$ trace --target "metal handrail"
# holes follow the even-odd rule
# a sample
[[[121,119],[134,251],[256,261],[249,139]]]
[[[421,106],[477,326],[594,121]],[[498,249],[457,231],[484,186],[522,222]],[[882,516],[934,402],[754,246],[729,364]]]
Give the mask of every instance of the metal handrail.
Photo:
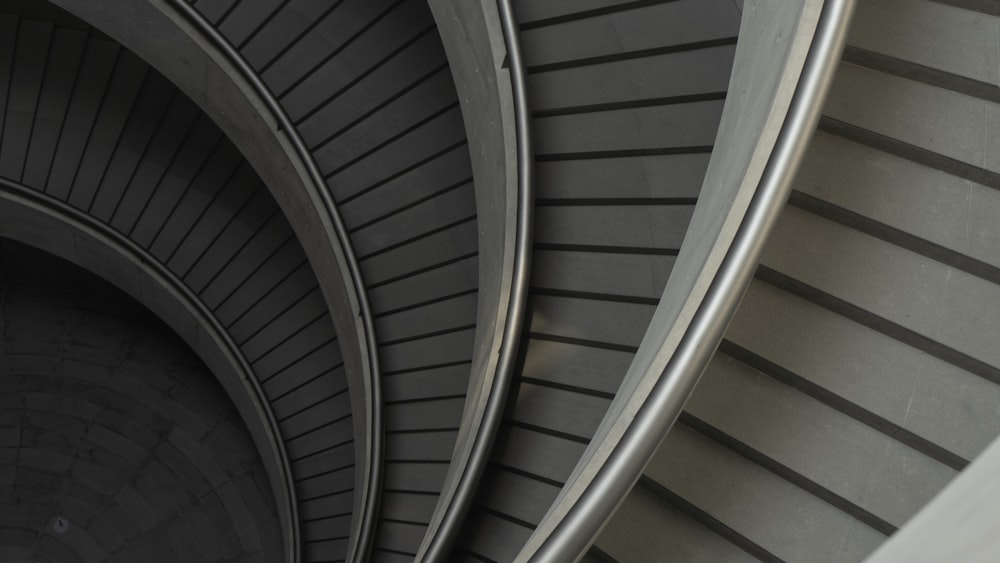
[[[507,53],[507,64],[511,82],[515,124],[517,179],[517,205],[510,294],[495,373],[484,411],[465,466],[443,518],[424,555],[424,561],[438,562],[446,560],[468,513],[489,460],[503,414],[517,359],[524,322],[530,272],[534,203],[534,159],[530,128],[530,112],[527,102],[525,71],[512,4],[509,0],[496,0]]]
[[[533,551],[526,550],[517,556],[517,561],[572,561],[581,557],[637,480],[678,416],[722,338],[725,330],[751,280],[765,243],[790,192],[791,183],[819,117],[820,108],[842,50],[855,0],[826,0],[823,5],[802,71],[780,130],[748,207],[718,269],[712,276],[707,290],[666,365],[605,460],[597,466],[577,498],[562,516],[546,515],[553,520]]]
[[[235,47],[190,4],[183,0],[166,0],[174,8],[224,55],[253,89],[275,119],[278,131],[286,136],[299,159],[305,167],[310,180],[314,185],[331,220],[347,266],[365,333],[362,347],[366,349],[369,368],[366,411],[367,417],[366,423],[368,442],[368,459],[359,467],[368,467],[362,507],[359,529],[357,535],[351,538],[349,558],[354,561],[367,561],[374,537],[375,522],[379,508],[383,467],[384,439],[379,361],[373,318],[362,275],[347,229],[321,174],[305,143],[277,99]]]
[[[9,199],[22,200],[41,208],[50,215],[78,230],[86,233],[138,264],[163,286],[176,295],[193,311],[198,322],[220,346],[224,354],[230,359],[247,394],[258,411],[258,419],[263,421],[268,440],[276,457],[277,480],[285,486],[283,492],[287,501],[282,508],[288,521],[291,544],[287,546],[288,554],[294,562],[298,560],[300,543],[296,492],[293,485],[290,461],[281,433],[280,426],[263,389],[255,376],[253,369],[240,348],[221,322],[210,309],[186,283],[149,252],[127,236],[79,209],[41,192],[0,176],[0,194],[7,194]]]

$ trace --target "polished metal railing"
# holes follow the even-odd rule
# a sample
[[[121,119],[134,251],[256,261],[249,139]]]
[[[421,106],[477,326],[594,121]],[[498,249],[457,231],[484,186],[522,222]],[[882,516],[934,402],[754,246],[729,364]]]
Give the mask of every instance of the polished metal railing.
[[[621,387],[590,445],[554,503],[518,556],[517,561],[572,561],[581,558],[640,476],[681,411],[717,347],[755,271],[765,243],[787,199],[793,179],[818,120],[819,113],[843,48],[854,0],[805,0],[795,3],[772,0],[746,0],[736,58],[720,129],[700,196],[685,241],[651,323]]]
[[[278,100],[236,48],[190,4],[183,0],[168,0],[167,4],[175,10],[238,71],[242,78],[253,90],[254,95],[262,101],[275,121],[277,130],[287,138],[296,158],[301,162],[333,225],[336,237],[343,255],[346,276],[351,282],[352,298],[356,301],[363,332],[358,335],[358,346],[366,352],[367,368],[363,378],[365,385],[364,423],[366,443],[364,448],[354,447],[358,458],[355,468],[363,472],[363,486],[355,495],[362,494],[360,514],[355,514],[349,546],[348,560],[361,562],[368,559],[373,541],[380,501],[383,466],[384,438],[379,358],[373,319],[361,270],[344,222],[320,171],[306,145]]]
[[[493,373],[472,373],[489,387],[483,409],[463,419],[463,423],[472,425],[471,447],[466,458],[453,459],[456,483],[448,493],[440,520],[430,529],[426,547],[418,555],[422,561],[446,561],[476,495],[482,477],[490,458],[512,381],[524,324],[530,271],[533,228],[534,196],[534,159],[530,128],[530,112],[527,102],[525,71],[512,4],[509,0],[497,0],[498,18],[504,41],[513,108],[513,124],[501,123],[495,131],[502,137],[505,128],[513,128],[515,140],[516,194],[516,213],[506,218],[505,231],[514,233],[511,262],[499,274],[501,279],[497,286],[502,287],[507,279],[510,283],[505,306],[499,309],[507,314],[495,321],[503,326],[495,369],[486,362],[485,368]],[[490,326],[477,326],[478,331],[490,332]],[[489,340],[493,335],[483,334],[476,337]],[[468,396],[467,401],[475,401],[476,397]],[[488,41],[488,37],[480,37],[480,41]]]

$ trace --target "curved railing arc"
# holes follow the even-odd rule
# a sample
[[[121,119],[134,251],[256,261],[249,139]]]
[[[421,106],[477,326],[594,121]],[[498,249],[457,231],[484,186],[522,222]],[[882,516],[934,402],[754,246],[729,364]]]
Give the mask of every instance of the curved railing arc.
[[[257,445],[266,467],[273,471],[272,486],[280,485],[275,492],[279,514],[285,533],[285,554],[292,562],[300,558],[300,529],[297,513],[297,495],[293,484],[291,464],[276,415],[247,358],[223,324],[189,286],[148,251],[124,234],[65,202],[6,178],[0,178],[0,235],[59,256],[95,274],[123,290],[152,311],[178,333],[212,370],[241,413],[255,440],[263,439],[265,443]],[[100,268],[81,258],[76,243],[78,236],[111,252],[115,259],[94,258]],[[126,287],[120,282],[128,265],[135,267],[139,277],[137,289]],[[69,238],[59,237],[60,228],[69,229]],[[193,331],[184,328],[191,320],[197,328]],[[16,216],[18,220],[9,220],[8,214]],[[39,237],[34,229],[46,234]],[[263,432],[253,431],[261,425]],[[170,300],[181,306],[171,306]],[[205,343],[215,344],[206,349]]]
[[[534,203],[534,166],[524,66],[511,2],[503,0],[461,3],[431,0],[431,8],[447,51],[454,80],[464,102],[463,113],[472,159],[477,205],[480,275],[478,313],[471,374],[467,403],[443,491],[416,558],[421,561],[446,561],[468,514],[491,456],[513,378],[525,320],[531,258]]]
[[[359,264],[354,253],[346,227],[319,170],[305,144],[279,102],[244,58],[194,7],[183,0],[169,0],[169,4],[223,53],[254,89],[276,121],[279,132],[284,134],[290,142],[299,160],[305,165],[309,177],[322,199],[326,212],[333,222],[339,244],[343,252],[362,324],[367,352],[368,372],[366,376],[365,434],[367,439],[365,458],[360,466],[364,468],[360,515],[355,515],[356,528],[352,526],[352,537],[349,543],[348,557],[356,562],[366,560],[372,544],[381,488],[383,437],[378,352],[374,337],[374,323]]]
[[[802,0],[795,11],[784,3],[748,0],[745,4],[734,66],[719,132],[696,208],[682,248],[656,311],[622,385],[595,436],[555,501],[515,560],[520,561],[571,561],[581,558],[639,477],[679,414],[718,345],[752,277],[767,238],[789,194],[792,181],[810,139],[843,47],[855,0]]]

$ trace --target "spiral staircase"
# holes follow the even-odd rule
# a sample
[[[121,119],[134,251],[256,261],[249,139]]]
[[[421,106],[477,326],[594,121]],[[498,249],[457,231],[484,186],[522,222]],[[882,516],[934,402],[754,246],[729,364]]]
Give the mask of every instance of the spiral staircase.
[[[990,480],[1000,454],[989,446],[1000,431],[1000,195],[1000,8],[986,0],[427,0],[137,0],[125,4],[70,0],[10,0],[0,5],[0,462],[0,559],[7,561],[836,561],[993,560],[1000,547],[987,529],[1000,504]]]

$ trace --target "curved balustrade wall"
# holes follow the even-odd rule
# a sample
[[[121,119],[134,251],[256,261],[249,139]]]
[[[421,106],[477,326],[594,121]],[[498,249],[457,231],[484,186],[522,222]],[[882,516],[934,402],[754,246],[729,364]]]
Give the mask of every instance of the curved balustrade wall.
[[[661,2],[590,4],[524,1],[514,5],[526,67],[536,170],[535,227],[526,334],[505,420],[469,521],[460,536],[457,557],[502,561],[513,559],[556,497],[605,414],[651,318],[687,228],[705,172],[725,97],[740,14],[731,2]]]
[[[451,73],[428,6],[422,1],[349,0],[341,2],[239,2],[202,0],[193,4],[247,60],[277,99],[308,147],[347,226],[372,307],[380,356],[385,413],[385,468],[380,520],[374,546],[380,557],[415,555],[440,492],[455,442],[469,380],[476,315],[478,279],[476,210],[467,144]]]
[[[692,560],[751,559],[854,561],[865,558],[937,494],[1000,432],[995,413],[998,394],[996,339],[998,332],[996,254],[997,167],[992,161],[993,122],[987,118],[997,110],[996,19],[974,2],[858,2],[844,55],[791,197],[765,250],[761,265],[721,346],[679,422],[596,545],[611,559],[634,561],[668,549]]]
[[[3,16],[2,66],[3,135],[0,141],[0,176],[30,190],[42,205],[67,205],[133,241],[180,280],[224,328],[253,372],[279,428],[299,500],[296,510],[302,521],[305,559],[324,559],[344,550],[351,509],[353,474],[353,431],[336,336],[314,275],[288,223],[253,170],[215,125],[182,93],[133,54],[83,25],[70,26],[13,15]]]

